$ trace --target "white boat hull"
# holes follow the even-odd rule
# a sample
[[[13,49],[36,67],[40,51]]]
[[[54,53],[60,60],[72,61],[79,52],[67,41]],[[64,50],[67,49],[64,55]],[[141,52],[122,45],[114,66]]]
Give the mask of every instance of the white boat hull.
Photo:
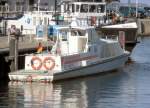
[[[50,82],[60,80],[73,78],[85,76],[97,74],[107,72],[112,70],[117,69],[123,66],[128,59],[129,55],[130,54],[125,54],[114,58],[112,58],[105,60],[96,63],[91,65],[78,68],[77,68],[70,70],[60,72],[56,72],[52,73],[53,71],[50,73],[46,73],[44,72],[41,74],[36,73],[32,72],[25,72],[25,70],[23,71],[13,72],[9,74],[9,77],[11,81],[25,81],[30,82],[34,81],[39,82],[39,81],[44,82],[42,81],[46,82]]]

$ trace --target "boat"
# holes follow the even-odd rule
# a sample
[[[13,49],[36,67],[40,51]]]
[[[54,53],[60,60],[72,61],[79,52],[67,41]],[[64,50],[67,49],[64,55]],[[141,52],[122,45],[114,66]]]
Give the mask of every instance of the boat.
[[[98,35],[94,27],[92,26],[86,26],[82,27],[80,26],[75,22],[70,25],[66,26],[60,26],[60,25],[55,27],[55,32],[52,37],[50,37],[51,41],[55,42],[51,50],[52,51],[43,51],[42,53],[36,54],[30,54],[25,56],[25,69],[16,71],[17,72],[10,72],[9,75],[10,81],[30,81],[51,82],[59,80],[60,80],[73,78],[85,76],[102,73],[117,69],[123,66],[128,59],[130,53],[121,48],[120,44],[117,37],[114,39],[102,38],[98,37]]]
[[[103,24],[106,23],[105,21],[106,15],[106,2],[104,0],[95,2],[89,1],[83,1],[85,2],[77,1],[70,1],[66,0],[68,1],[63,1],[60,6],[61,10],[60,8],[61,16],[65,17],[64,18],[64,22],[71,22],[75,19],[78,19],[76,20],[80,21],[80,25],[84,25],[86,24],[98,26],[99,24]],[[106,20],[108,21],[106,22],[108,23],[112,21],[110,21]]]
[[[21,30],[22,35],[36,35],[36,29],[39,24],[42,24],[44,27],[44,25],[46,26],[50,24],[54,23],[54,21],[52,21],[53,13],[53,11],[26,11],[28,12],[23,12],[25,13],[21,16],[23,17],[17,18],[19,19],[13,20],[11,19],[7,21],[7,29],[10,29],[11,27],[11,25],[15,25],[16,27],[17,28]]]
[[[107,25],[103,26],[100,28],[98,29],[105,35],[111,36],[114,35],[119,35],[119,31],[124,31],[125,33],[125,44],[128,46],[135,46],[137,42],[137,31],[138,27],[136,22],[126,22],[121,24]]]

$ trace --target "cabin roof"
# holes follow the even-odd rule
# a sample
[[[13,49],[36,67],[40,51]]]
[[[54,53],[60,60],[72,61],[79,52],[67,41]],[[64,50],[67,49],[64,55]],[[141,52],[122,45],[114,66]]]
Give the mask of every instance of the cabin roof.
[[[137,26],[136,22],[132,22],[132,23],[119,24],[113,25],[104,26],[101,28],[125,28],[123,29],[128,28],[137,28]]]
[[[71,29],[76,29],[83,30],[94,29],[94,27],[92,26],[87,26],[89,27],[83,26],[57,26],[54,28],[58,30]]]
[[[79,4],[79,5],[83,4],[96,5],[102,4],[106,4],[106,2],[71,2],[68,4]]]

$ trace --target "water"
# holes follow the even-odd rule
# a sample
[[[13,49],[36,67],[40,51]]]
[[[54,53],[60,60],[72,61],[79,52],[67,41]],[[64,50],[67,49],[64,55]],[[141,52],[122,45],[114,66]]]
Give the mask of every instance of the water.
[[[27,83],[17,83],[1,84],[0,89],[0,108],[149,108],[150,106],[150,83],[149,85],[150,79],[150,48],[149,50],[150,42],[150,38],[142,39],[142,42],[135,47],[131,56],[134,61],[133,63],[128,64],[122,69],[118,71],[103,75],[97,75],[88,77],[80,78],[69,80],[57,82],[53,84],[31,83],[33,84]]]

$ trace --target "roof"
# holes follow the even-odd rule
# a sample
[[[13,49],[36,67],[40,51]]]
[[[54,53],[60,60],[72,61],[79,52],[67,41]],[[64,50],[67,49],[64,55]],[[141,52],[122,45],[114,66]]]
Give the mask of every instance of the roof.
[[[137,26],[136,22],[132,22],[132,23],[119,24],[113,25],[104,26],[101,28],[125,28],[123,29],[130,28],[137,28]]]

